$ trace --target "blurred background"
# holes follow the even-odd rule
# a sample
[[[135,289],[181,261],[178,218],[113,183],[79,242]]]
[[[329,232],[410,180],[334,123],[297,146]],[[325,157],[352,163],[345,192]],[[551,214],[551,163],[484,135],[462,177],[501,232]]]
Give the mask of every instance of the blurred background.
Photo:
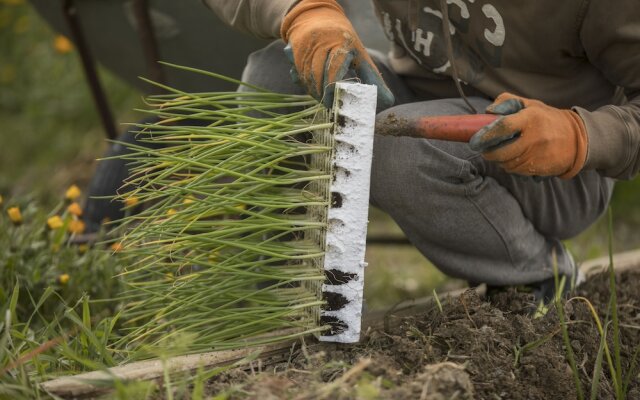
[[[136,1],[114,0],[79,0],[75,2],[47,0],[0,0],[0,194],[3,200],[1,218],[6,218],[5,209],[12,204],[36,203],[45,208],[54,206],[69,185],[74,184],[86,189],[96,163],[108,146],[104,129],[85,78],[78,48],[73,42],[62,12],[64,5],[74,7],[93,55],[98,62],[97,73],[118,131],[123,131],[123,123],[136,121],[141,117],[133,109],[144,107],[142,90],[150,89],[136,76],[153,74],[142,55],[147,49],[138,39],[143,30],[135,16]],[[199,0],[171,1],[154,1],[149,15],[158,34],[159,48],[161,59],[239,77],[247,53],[265,44],[222,27],[213,14],[204,9]],[[465,283],[448,280],[434,268],[410,245],[396,243],[402,241],[402,232],[384,213],[374,209],[370,216],[370,238],[391,242],[371,245],[368,250],[367,302],[374,308],[413,298],[430,295],[435,287],[440,291],[460,286]],[[640,247],[640,208],[637,204],[640,197],[640,180],[618,183],[613,200],[614,232],[614,251],[621,251]],[[578,260],[606,255],[608,231],[605,217],[598,224],[568,244]],[[384,40],[377,25],[366,25],[374,19],[369,9],[368,14],[357,14],[356,22],[369,46],[384,49]],[[186,90],[200,90],[206,84],[164,71],[164,78]],[[346,3],[348,10],[362,6],[366,0]],[[185,24],[191,18],[198,23]]]

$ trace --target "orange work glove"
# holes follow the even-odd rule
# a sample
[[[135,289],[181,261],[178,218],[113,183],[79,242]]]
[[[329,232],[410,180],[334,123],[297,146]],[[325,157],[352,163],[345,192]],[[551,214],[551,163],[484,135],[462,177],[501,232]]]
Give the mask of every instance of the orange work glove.
[[[540,101],[520,97],[504,92],[485,110],[489,113],[504,115],[474,134],[470,141],[470,145],[473,150],[483,152],[483,156],[486,160],[498,162],[507,172],[521,175],[536,176],[558,176],[566,179],[571,178],[578,174],[585,164],[588,147],[588,137],[584,123],[578,114],[570,110],[560,109],[549,106]]]
[[[342,80],[349,71],[353,71],[362,83],[378,85],[378,105],[387,108],[394,103],[394,98],[344,12],[335,0],[302,0],[287,13],[281,26],[281,36],[287,44],[285,52],[294,66],[291,73],[294,82],[301,84],[308,93],[328,107],[332,106],[335,82]]]

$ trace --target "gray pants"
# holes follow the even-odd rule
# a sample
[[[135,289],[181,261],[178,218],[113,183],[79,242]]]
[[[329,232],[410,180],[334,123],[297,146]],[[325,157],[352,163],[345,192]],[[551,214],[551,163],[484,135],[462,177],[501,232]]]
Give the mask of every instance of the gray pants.
[[[531,178],[509,174],[493,163],[485,161],[480,154],[471,150],[467,144],[424,139],[375,136],[370,202],[389,214],[423,255],[446,274],[473,282],[494,285],[507,285],[531,283],[552,277],[554,259],[561,273],[572,274],[572,263],[560,241],[577,235],[597,220],[607,208],[614,185],[613,180],[601,177],[596,171],[584,171],[571,180],[552,178],[538,182]],[[402,115],[449,115],[470,113],[461,99],[426,100],[413,93],[403,80],[386,66],[383,55],[372,53],[385,80],[396,97],[396,106],[386,111]],[[290,65],[282,52],[283,42],[276,42],[251,55],[243,75],[243,81],[279,92],[302,93],[301,88],[291,83],[289,76]],[[492,102],[488,99],[470,98],[476,109],[482,110]]]

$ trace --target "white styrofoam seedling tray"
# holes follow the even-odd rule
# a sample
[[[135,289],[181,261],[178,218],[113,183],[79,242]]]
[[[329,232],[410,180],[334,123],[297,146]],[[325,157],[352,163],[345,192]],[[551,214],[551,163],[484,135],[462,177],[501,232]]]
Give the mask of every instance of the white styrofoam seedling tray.
[[[332,327],[331,331],[320,336],[321,341],[351,343],[359,341],[361,325],[363,300],[366,238],[368,218],[370,179],[376,111],[377,86],[355,83],[341,82],[336,84],[333,116],[335,123],[335,145],[333,155],[334,178],[330,186],[332,201],[328,213],[328,223],[324,269],[329,279],[321,289],[326,298],[341,300],[321,310],[321,323],[329,323]],[[339,279],[330,279],[338,274]]]

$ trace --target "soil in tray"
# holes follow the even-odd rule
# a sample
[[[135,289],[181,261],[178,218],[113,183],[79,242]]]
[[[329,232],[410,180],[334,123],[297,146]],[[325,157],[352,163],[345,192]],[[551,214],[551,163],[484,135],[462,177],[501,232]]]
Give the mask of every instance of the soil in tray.
[[[558,317],[553,306],[544,317],[535,319],[527,315],[531,300],[529,295],[510,291],[496,295],[488,302],[469,290],[459,298],[441,299],[442,313],[435,304],[419,315],[408,317],[389,317],[384,328],[369,330],[358,345],[342,345],[299,347],[293,348],[288,362],[264,367],[255,361],[250,370],[226,372],[210,381],[207,389],[210,394],[224,394],[226,398],[285,399],[325,398],[364,399],[574,399],[577,395],[572,373],[566,358]],[[590,397],[592,377],[600,342],[599,334],[588,307],[584,302],[574,300],[564,305],[569,321],[569,335],[586,398]],[[618,306],[621,324],[622,360],[623,371],[629,371],[633,356],[640,343],[640,307],[638,295],[640,272],[628,271],[617,276]],[[608,274],[594,276],[574,294],[588,298],[604,321],[609,300]],[[614,399],[614,390],[607,365],[604,361],[597,399]],[[640,399],[640,381],[636,370],[631,379],[627,398]]]

